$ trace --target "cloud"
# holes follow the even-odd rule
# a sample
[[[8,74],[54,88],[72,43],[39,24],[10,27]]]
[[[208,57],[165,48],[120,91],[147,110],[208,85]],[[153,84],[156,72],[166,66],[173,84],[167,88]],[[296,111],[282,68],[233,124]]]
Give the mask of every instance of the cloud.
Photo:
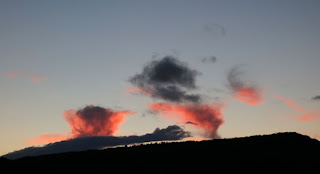
[[[195,85],[196,76],[201,74],[195,70],[189,68],[187,64],[171,56],[166,56],[160,60],[156,60],[152,61],[146,65],[141,73],[129,78],[130,82],[146,93],[151,95],[153,98],[160,99],[173,102],[200,102],[201,98],[199,94],[189,94],[188,92],[191,90],[196,89],[196,83]]]
[[[48,80],[48,77],[40,75],[35,73],[25,72],[9,72],[11,73],[7,73],[6,76],[8,78],[12,78],[19,77],[24,78],[31,82],[36,83]]]
[[[36,83],[39,82],[45,81],[49,79],[48,78],[43,76],[33,76],[32,78],[31,76],[31,81]]]
[[[66,122],[70,125],[71,131],[69,134],[51,134],[47,133],[31,139],[27,140],[26,145],[36,145],[56,142],[72,138],[82,137],[89,136],[111,136],[115,134],[118,130],[119,126],[125,122],[127,115],[135,114],[134,112],[128,111],[114,111],[114,110],[92,105],[90,105],[76,111],[72,109],[64,111],[63,116]]]
[[[226,31],[225,27],[219,24],[215,23],[211,23],[206,25],[205,24],[204,29],[205,31],[213,35],[214,36],[226,36]]]
[[[152,103],[154,104],[149,104],[149,108],[154,111],[158,112],[162,115],[167,119],[175,120],[185,122],[183,123],[189,124],[198,128],[204,130],[204,136],[211,138],[219,138],[217,131],[222,124],[224,124],[224,119],[223,115],[221,111],[223,106],[216,104],[207,105],[205,104],[200,105],[198,104],[184,104],[158,103]]]
[[[185,124],[189,124],[197,126],[198,124],[190,121],[186,121],[188,122],[185,122]]]
[[[11,73],[8,73],[7,72],[6,77],[11,78],[15,77],[21,74],[18,72],[9,72]]]
[[[243,102],[244,103],[251,105],[258,105],[263,101],[261,93],[257,88],[250,87],[246,87],[248,88],[241,88],[236,91],[235,91],[233,96],[237,99]]]
[[[180,127],[176,125],[171,125],[166,128],[162,129],[157,128],[151,133],[139,136],[122,136],[118,137],[114,136],[100,136],[80,137],[50,144],[48,144],[42,147],[30,147],[10,153],[4,156],[9,159],[14,159],[21,158],[27,156],[36,156],[48,154],[53,154],[67,152],[78,151],[82,151],[92,149],[99,149],[107,147],[122,145],[155,141],[180,140],[184,138],[190,137],[190,133],[184,130]]]
[[[141,94],[145,95],[150,96],[152,95],[150,91],[149,93],[146,89],[138,88],[140,87],[136,87],[132,88],[129,88],[125,90],[125,94],[127,95],[132,94],[137,94],[135,93],[140,94]]]
[[[205,137],[218,138],[217,129],[225,122],[221,110],[222,106],[213,104],[202,104],[203,102],[201,95],[190,93],[193,90],[198,88],[196,84],[196,77],[201,73],[188,67],[186,63],[182,62],[175,58],[170,56],[167,56],[159,60],[155,60],[145,65],[141,73],[137,74],[128,80],[137,87],[126,90],[132,93],[138,93],[150,96],[156,99],[161,99],[167,101],[164,103],[157,103],[149,104],[150,112],[153,113],[160,113],[165,118],[174,120],[197,128],[202,130]],[[215,56],[202,61],[215,61]]]
[[[320,101],[320,95],[316,96],[315,96],[310,99],[315,100]]]
[[[278,95],[273,95],[275,98],[279,99],[286,104],[291,107],[295,110],[301,114],[301,115],[297,117],[293,117],[293,119],[306,122],[314,122],[320,119],[320,112],[309,111],[294,103],[293,100],[288,99],[280,96]]]
[[[240,77],[242,73],[239,69],[238,67],[233,67],[229,72],[227,77],[228,81],[229,88],[230,88],[233,94],[233,97],[246,104],[252,105],[256,105],[260,104],[263,100],[263,98],[262,91],[255,86],[247,83]]]
[[[81,109],[76,112],[72,109],[70,110],[64,111],[63,116],[66,121],[67,121],[71,128],[71,133],[74,137],[95,136],[109,136],[114,135],[117,131],[119,126],[126,121],[126,116],[134,113],[130,111],[115,111],[101,107],[92,105],[89,105]]]
[[[206,57],[202,59],[201,60],[202,63],[215,63],[217,60],[218,59],[214,56],[210,56],[212,57]]]

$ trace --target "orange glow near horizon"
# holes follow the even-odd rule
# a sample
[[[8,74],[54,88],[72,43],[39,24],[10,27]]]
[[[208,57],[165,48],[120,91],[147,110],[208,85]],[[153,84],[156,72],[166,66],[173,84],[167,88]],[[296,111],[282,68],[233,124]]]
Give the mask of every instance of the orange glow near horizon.
[[[262,102],[263,98],[263,97],[260,91],[254,88],[241,88],[236,91],[235,92],[233,96],[237,99],[241,101],[246,104],[253,105],[258,105]]]
[[[181,121],[185,123],[190,122],[189,126],[190,125],[205,130],[205,136],[208,137],[213,138],[217,137],[217,131],[220,126],[224,124],[224,119],[223,115],[221,111],[222,105],[203,105],[187,104],[183,105],[167,103],[155,103],[153,104],[149,104],[150,109],[158,112],[167,119],[169,119],[177,121]]]
[[[60,141],[66,140],[72,137],[70,137],[70,136],[62,134],[52,134],[46,133],[43,135],[41,135],[35,138],[34,138],[27,140],[26,145],[36,145],[52,143]]]

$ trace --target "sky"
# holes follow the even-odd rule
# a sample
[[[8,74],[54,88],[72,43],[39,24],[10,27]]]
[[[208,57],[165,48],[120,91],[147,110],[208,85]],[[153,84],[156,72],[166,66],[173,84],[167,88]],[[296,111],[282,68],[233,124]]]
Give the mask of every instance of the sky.
[[[163,128],[176,124],[191,132],[194,139],[221,137],[225,138],[293,131],[320,139],[320,33],[320,2],[316,0],[298,1],[292,0],[246,1],[203,1],[140,1],[88,1],[78,0],[62,1],[32,0],[28,1],[16,0],[2,0],[0,7],[0,155],[36,144],[31,143],[39,137],[65,137],[85,135],[74,124],[77,120],[85,118],[86,109],[95,108],[110,113],[107,117],[120,114],[121,118],[111,132],[103,134],[116,136],[141,135],[154,131],[156,127]],[[166,65],[182,67],[191,78],[190,82],[170,80],[163,83],[156,81],[145,72],[153,73],[153,70],[145,71],[146,67],[156,67],[162,63]],[[201,121],[209,119],[198,116],[199,108],[205,108],[221,121],[213,124]],[[163,92],[169,86],[187,94],[179,99],[166,98]],[[201,103],[191,103],[190,96],[201,98]],[[90,127],[95,122],[87,122]]]

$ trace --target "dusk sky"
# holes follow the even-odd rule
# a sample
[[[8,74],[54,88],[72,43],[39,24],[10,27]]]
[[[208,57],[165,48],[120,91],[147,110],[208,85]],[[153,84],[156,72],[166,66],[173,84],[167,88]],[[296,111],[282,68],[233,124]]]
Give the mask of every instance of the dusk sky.
[[[102,133],[92,135],[110,135],[117,136],[142,135],[152,132],[157,128],[165,128],[171,125],[178,125],[190,132],[192,136],[186,139],[225,138],[294,131],[320,140],[320,0],[306,0],[226,1],[178,1],[167,0],[155,1],[94,1],[74,0],[65,1],[29,0],[1,0],[0,6],[0,155],[30,146],[52,142],[49,138],[62,140],[66,137],[91,135],[89,131],[85,134],[75,126],[77,112],[86,115],[88,109],[98,106],[110,111],[109,116],[117,116],[118,120]],[[170,77],[174,81],[158,82],[149,74],[161,65],[184,70],[183,78]],[[199,108],[204,108],[215,116],[209,119],[198,117]],[[180,94],[179,98],[169,98],[167,89],[173,89]],[[47,141],[39,142],[40,137],[47,137]],[[213,119],[215,123],[202,122]],[[166,67],[164,72],[170,73]],[[89,126],[96,122],[90,122]]]

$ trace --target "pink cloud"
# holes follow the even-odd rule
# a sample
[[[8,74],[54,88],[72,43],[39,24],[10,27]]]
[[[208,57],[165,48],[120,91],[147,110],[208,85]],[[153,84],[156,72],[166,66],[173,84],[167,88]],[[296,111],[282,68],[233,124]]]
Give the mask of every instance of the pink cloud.
[[[12,78],[19,77],[24,78],[31,82],[36,83],[48,80],[48,77],[40,75],[35,73],[23,72],[9,72],[11,73],[7,73],[6,76],[8,78]]]
[[[33,76],[31,79],[31,81],[36,83],[39,82],[43,81],[48,80],[48,78],[43,76]]]
[[[294,101],[280,96],[278,95],[273,95],[274,97],[279,99],[286,104],[291,107],[295,110],[301,114],[302,115],[292,118],[295,120],[307,122],[314,122],[320,119],[320,112],[312,111],[307,110],[298,105],[294,103]]]
[[[76,111],[72,109],[64,111],[63,116],[65,120],[70,126],[71,132],[67,134],[52,134],[46,133],[37,137],[27,140],[26,145],[36,145],[43,144],[52,143],[65,140],[72,138],[82,137],[87,136],[113,136],[118,130],[120,125],[126,121],[127,116],[128,116],[136,113],[127,110],[125,111],[115,111],[111,109],[101,107],[92,105],[90,105]]]
[[[143,88],[136,87],[134,88],[127,88],[125,91],[125,93],[126,95],[138,93],[149,96],[151,96],[151,94],[152,94],[150,90]]]
[[[180,121],[200,129],[204,130],[204,136],[208,138],[215,138],[219,137],[217,132],[220,126],[224,124],[224,117],[222,112],[223,106],[220,104],[203,104],[199,105],[195,104],[182,104],[162,103],[152,103],[148,105],[151,110],[158,112],[166,118],[168,119]]]
[[[12,73],[7,73],[6,76],[8,78],[12,78],[17,76],[21,73],[17,72],[10,72]]]
[[[101,107],[92,105],[89,105],[77,111],[73,110],[74,109],[64,111],[63,116],[66,122],[70,125],[71,129],[71,133],[74,137],[93,136],[113,136],[118,130],[119,126],[125,122],[128,115],[136,114],[134,112],[128,111],[114,111],[114,110]]]

